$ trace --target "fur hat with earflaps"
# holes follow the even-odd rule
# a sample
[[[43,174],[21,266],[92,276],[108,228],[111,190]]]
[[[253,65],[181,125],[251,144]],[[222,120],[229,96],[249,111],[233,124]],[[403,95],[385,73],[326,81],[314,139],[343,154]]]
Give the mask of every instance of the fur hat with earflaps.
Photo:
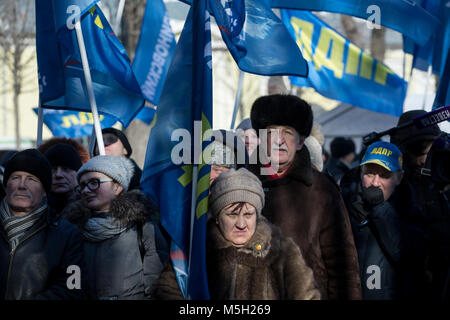
[[[260,97],[254,102],[251,111],[251,122],[253,127],[259,136],[259,129],[266,129],[269,125],[284,126],[289,126],[294,128],[299,135],[306,137],[310,135],[313,123],[313,115],[311,107],[308,103],[296,96],[292,95],[288,95],[274,94]]]

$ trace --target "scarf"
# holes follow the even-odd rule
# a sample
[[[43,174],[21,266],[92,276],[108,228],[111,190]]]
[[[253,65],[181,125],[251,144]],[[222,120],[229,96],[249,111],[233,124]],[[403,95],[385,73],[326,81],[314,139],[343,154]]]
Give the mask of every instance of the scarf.
[[[128,228],[122,226],[115,219],[108,215],[98,216],[99,215],[89,218],[83,228],[82,233],[85,239],[92,242],[99,242],[105,240],[110,239],[120,234]]]
[[[6,232],[10,247],[11,247],[11,251],[15,249],[19,243],[23,236],[31,227],[35,225],[42,215],[47,209],[47,202],[45,198],[41,203],[39,207],[28,214],[24,216],[14,216],[11,211],[5,197],[0,205],[0,218],[2,226]]]

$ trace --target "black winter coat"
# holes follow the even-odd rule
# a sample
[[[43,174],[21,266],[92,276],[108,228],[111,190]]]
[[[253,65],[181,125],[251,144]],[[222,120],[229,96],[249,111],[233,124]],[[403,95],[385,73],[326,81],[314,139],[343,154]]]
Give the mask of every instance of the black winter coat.
[[[4,229],[0,226],[0,300],[32,300],[36,299],[57,300],[81,299],[85,297],[82,289],[73,288],[72,285],[76,284],[76,280],[70,280],[77,274],[68,266],[79,266],[81,279],[79,283],[83,282],[84,269],[83,248],[83,240],[77,228],[63,219],[54,219],[47,210],[37,223],[28,230],[12,253]]]
[[[362,209],[357,203],[362,203],[360,192],[359,168],[355,168],[344,177],[341,183],[343,197],[349,213],[359,261],[363,300],[382,300],[422,298],[424,293],[425,275],[426,239],[420,213],[416,208],[411,198],[407,199],[396,190],[389,200],[367,211],[366,221],[362,221],[357,211]]]
[[[350,167],[344,163],[344,162],[337,158],[331,157],[325,167],[325,172],[326,172],[331,176],[332,176],[334,180],[338,183],[339,183],[341,179],[350,169]]]

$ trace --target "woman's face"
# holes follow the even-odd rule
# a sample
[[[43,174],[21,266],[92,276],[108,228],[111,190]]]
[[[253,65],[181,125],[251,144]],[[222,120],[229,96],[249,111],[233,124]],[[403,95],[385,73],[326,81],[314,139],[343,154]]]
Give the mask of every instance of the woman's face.
[[[255,232],[257,220],[257,213],[255,207],[248,203],[232,203],[220,211],[217,221],[220,230],[225,239],[231,242],[236,247],[242,247],[249,241]]]
[[[81,192],[82,200],[83,205],[92,210],[99,211],[109,211],[111,201],[121,193],[124,188],[104,174],[99,172],[87,172],[81,176],[80,181]],[[92,188],[92,187],[98,186],[98,189]],[[90,189],[88,185],[92,185]]]

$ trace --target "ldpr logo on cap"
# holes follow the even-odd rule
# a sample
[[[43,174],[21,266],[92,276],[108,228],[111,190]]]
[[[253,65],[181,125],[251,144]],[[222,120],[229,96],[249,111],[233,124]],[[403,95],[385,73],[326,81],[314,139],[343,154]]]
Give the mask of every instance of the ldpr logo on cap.
[[[382,141],[378,141],[369,146],[365,153],[364,157],[360,165],[362,165],[370,163],[377,164],[392,172],[402,170],[402,154],[398,147],[391,143],[386,142]]]

